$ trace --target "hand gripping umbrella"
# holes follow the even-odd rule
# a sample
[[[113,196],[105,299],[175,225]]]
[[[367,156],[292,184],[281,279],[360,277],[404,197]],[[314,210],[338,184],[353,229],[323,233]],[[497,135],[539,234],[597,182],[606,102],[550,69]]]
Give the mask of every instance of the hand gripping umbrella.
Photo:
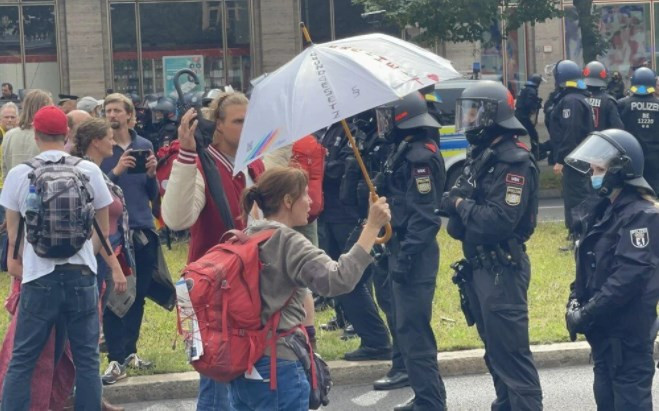
[[[237,152],[235,172],[267,153],[294,142],[300,138],[362,112],[401,98],[410,93],[440,81],[461,76],[447,60],[415,45],[387,35],[376,33],[342,39],[322,44],[312,44],[290,61],[254,85]],[[370,190],[374,195],[375,189],[361,161],[360,166]],[[349,139],[353,136],[344,121],[342,125]],[[351,142],[356,158],[361,159],[355,145]],[[311,41],[306,28],[302,26],[307,41]]]
[[[227,230],[236,228],[222,183],[221,177],[213,159],[206,149],[212,143],[213,135],[215,131],[215,123],[202,117],[201,114],[201,100],[195,108],[198,114],[197,120],[198,124],[195,133],[196,148],[208,188],[213,202],[217,208],[221,218]],[[184,94],[179,84],[179,80],[182,75],[187,74],[197,84],[199,84],[199,80],[196,74],[192,70],[186,69],[182,69],[177,72],[173,79],[174,85],[178,95],[177,107],[180,117],[193,106],[185,102]]]

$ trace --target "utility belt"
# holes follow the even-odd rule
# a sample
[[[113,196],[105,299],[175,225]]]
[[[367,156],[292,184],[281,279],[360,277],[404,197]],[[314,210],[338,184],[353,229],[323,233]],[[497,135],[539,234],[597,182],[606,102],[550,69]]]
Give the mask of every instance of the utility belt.
[[[464,253],[466,259],[474,269],[498,269],[519,266],[523,260],[524,253],[526,252],[526,245],[520,242],[515,238],[511,238],[498,244],[492,245],[481,245],[466,243],[464,245]]]

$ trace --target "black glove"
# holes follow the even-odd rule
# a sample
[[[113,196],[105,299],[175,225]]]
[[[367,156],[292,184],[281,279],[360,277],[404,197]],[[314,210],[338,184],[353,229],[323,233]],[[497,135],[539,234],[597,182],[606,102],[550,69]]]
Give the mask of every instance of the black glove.
[[[475,189],[474,185],[470,182],[468,177],[463,174],[461,174],[456,180],[454,185],[449,192],[450,192],[452,196],[456,197],[467,198],[471,198]]]
[[[410,274],[412,263],[411,256],[405,255],[400,255],[396,260],[393,265],[391,269],[390,273],[392,280],[400,284],[405,284]]]
[[[576,334],[585,334],[589,330],[592,325],[592,317],[588,310],[588,305],[583,307],[576,305],[578,306],[568,308],[566,315],[566,325],[572,341],[576,340]]]
[[[568,312],[579,308],[581,306],[576,298],[570,298],[566,306],[566,312],[565,316],[566,322],[566,329],[568,330],[570,341],[575,342],[577,337],[576,332],[572,332],[570,329],[568,321]]]

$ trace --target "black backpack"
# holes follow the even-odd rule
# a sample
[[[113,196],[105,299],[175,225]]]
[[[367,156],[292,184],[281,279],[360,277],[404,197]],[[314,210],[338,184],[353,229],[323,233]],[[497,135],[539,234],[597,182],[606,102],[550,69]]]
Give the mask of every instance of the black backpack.
[[[24,163],[34,170],[29,173],[30,187],[27,200],[28,204],[24,217],[21,217],[14,254],[16,260],[23,229],[26,233],[26,239],[33,247],[35,252],[39,257],[54,259],[68,258],[76,254],[91,237],[93,226],[96,230],[107,253],[112,254],[95,219],[95,211],[92,203],[93,198],[89,183],[89,179],[77,166],[83,159],[73,156],[63,156],[59,161],[48,161],[36,158]]]

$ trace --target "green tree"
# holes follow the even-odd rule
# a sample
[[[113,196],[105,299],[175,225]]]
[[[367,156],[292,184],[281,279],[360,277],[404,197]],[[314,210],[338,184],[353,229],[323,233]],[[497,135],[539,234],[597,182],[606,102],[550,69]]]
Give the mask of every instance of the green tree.
[[[504,30],[506,34],[518,29],[525,23],[533,24],[563,15],[559,9],[560,0],[353,0],[354,3],[363,4],[367,11],[385,10],[385,18],[403,27],[410,25],[416,26],[423,29],[416,41],[423,42],[430,42],[437,40],[456,42],[473,42],[482,40],[483,33],[489,31],[493,24],[502,19],[505,25]],[[512,5],[516,7],[507,7]]]

